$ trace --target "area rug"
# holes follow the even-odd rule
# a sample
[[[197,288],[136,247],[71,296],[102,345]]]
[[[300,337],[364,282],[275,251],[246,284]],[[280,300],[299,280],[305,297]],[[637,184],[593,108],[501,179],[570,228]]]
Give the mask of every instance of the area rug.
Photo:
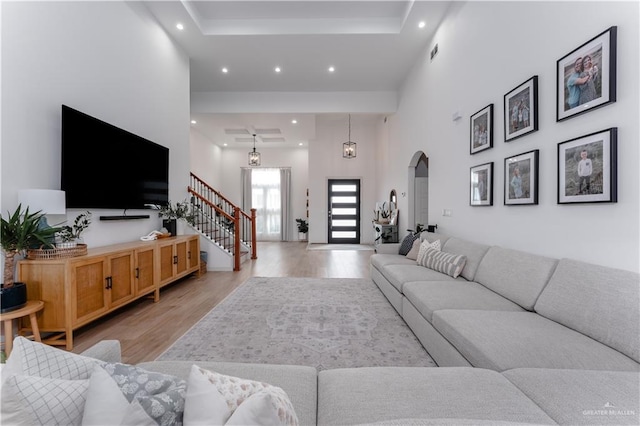
[[[284,277],[280,278],[253,277],[249,279],[206,315],[160,356],[157,360],[226,361],[253,363],[302,365],[315,367],[319,370],[348,367],[383,366],[398,366],[427,367],[436,365],[406,324],[370,279],[338,278],[329,279]]]

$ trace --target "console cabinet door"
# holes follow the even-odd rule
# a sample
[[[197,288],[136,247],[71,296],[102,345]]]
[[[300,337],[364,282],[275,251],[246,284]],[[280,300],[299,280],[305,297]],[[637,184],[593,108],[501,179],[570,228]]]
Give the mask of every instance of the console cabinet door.
[[[134,298],[134,252],[131,251],[109,256],[109,268],[107,280],[109,285],[107,291],[109,302],[109,308],[114,308],[124,304]]]
[[[156,289],[154,276],[155,264],[155,250],[153,246],[148,248],[136,250],[135,257],[135,292],[136,296],[151,292]]]
[[[199,237],[196,237],[188,241],[188,253],[187,257],[188,263],[188,269],[190,270],[194,269],[199,269],[200,265],[200,256],[199,241]]]
[[[175,253],[175,263],[176,267],[175,272],[176,276],[180,276],[186,273],[188,269],[188,242],[186,241],[176,242],[174,247]]]
[[[70,278],[72,309],[71,308],[72,322],[75,325],[85,323],[100,316],[108,310],[109,306],[106,277],[108,265],[106,257],[99,257],[70,263]]]
[[[162,286],[172,281],[175,275],[175,269],[174,265],[175,261],[174,252],[174,242],[164,242],[159,244],[158,253],[159,253],[160,279],[159,285]]]

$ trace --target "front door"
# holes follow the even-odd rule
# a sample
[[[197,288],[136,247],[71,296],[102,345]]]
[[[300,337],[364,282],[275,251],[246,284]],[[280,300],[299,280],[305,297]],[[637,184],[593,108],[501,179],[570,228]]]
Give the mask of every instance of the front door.
[[[328,184],[328,243],[333,244],[360,244],[360,179],[329,179]]]

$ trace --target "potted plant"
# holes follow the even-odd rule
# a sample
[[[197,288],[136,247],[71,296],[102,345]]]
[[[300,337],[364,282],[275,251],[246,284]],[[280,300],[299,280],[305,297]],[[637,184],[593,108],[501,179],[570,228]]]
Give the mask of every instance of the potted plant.
[[[61,241],[56,243],[56,247],[61,248],[71,248],[76,246],[81,237],[82,232],[88,228],[91,223],[91,211],[86,211],[77,216],[74,221],[72,226],[63,226],[59,232],[57,232],[56,237]]]
[[[191,211],[189,202],[185,200],[181,202],[178,202],[174,204],[170,201],[165,205],[160,207],[159,216],[163,218],[163,227],[167,229],[171,234],[173,236],[177,235],[177,224],[178,220],[183,220],[191,225],[195,225],[195,214]]]
[[[52,242],[55,235],[61,229],[56,227],[42,227],[40,222],[44,215],[41,211],[30,213],[28,207],[23,211],[19,204],[14,213],[2,218],[0,214],[1,228],[0,245],[4,254],[4,266],[3,283],[0,290],[1,312],[6,312],[23,307],[27,302],[26,287],[24,283],[14,282],[15,268],[15,256],[19,254],[23,255],[27,249],[40,247],[52,248]]]
[[[299,219],[296,219],[298,231],[299,233],[299,240],[304,241],[302,240],[307,240],[306,235],[308,232],[308,222],[306,219],[302,218],[297,218]]]

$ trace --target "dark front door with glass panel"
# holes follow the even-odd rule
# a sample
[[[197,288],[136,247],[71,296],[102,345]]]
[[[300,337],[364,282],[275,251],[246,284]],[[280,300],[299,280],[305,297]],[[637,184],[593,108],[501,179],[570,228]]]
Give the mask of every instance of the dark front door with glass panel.
[[[328,243],[333,244],[360,244],[360,179],[329,179],[328,184]]]

